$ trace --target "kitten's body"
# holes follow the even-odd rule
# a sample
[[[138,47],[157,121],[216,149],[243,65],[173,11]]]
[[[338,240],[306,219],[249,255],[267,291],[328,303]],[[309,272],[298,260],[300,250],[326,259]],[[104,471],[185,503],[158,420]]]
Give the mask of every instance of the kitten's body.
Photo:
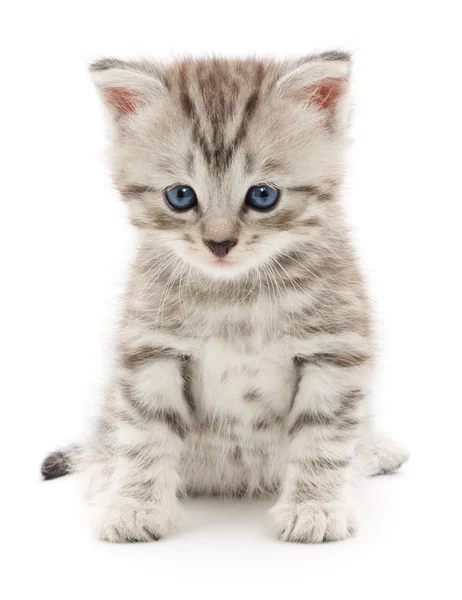
[[[282,540],[315,541],[347,538],[354,530],[350,493],[358,475],[393,471],[407,458],[404,450],[371,436],[368,399],[373,357],[368,305],[338,204],[346,121],[345,99],[348,57],[332,53],[292,63],[265,61],[184,61],[164,68],[144,63],[101,62],[95,66],[97,82],[115,119],[115,181],[130,205],[132,222],[139,228],[140,245],[126,299],[114,375],[95,434],[85,446],[64,455],[52,455],[44,465],[44,474],[56,476],[74,467],[89,473],[94,500],[99,510],[98,535],[113,541],[158,539],[174,525],[180,493],[240,495],[280,494],[271,516],[274,531]],[[264,214],[255,214],[242,204],[247,188],[268,180],[283,192],[277,207]],[[200,203],[194,211],[179,213],[166,206],[162,190],[180,182],[194,187]],[[238,239],[228,258],[212,259],[202,240],[227,240]]]

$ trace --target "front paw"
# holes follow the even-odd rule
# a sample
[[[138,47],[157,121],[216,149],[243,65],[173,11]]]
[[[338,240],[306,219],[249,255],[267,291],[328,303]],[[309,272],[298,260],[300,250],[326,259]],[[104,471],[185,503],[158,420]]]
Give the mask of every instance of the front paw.
[[[177,517],[177,506],[168,507],[152,502],[143,502],[133,499],[123,498],[107,507],[101,512],[96,524],[98,537],[106,541],[119,543],[128,542],[139,542],[156,541],[167,535],[172,529]]]
[[[285,541],[307,543],[318,543],[328,541],[334,541],[346,539],[354,535],[356,527],[354,520],[347,509],[340,505],[313,502],[282,502],[275,505],[270,511],[270,523],[272,531],[280,540]]]

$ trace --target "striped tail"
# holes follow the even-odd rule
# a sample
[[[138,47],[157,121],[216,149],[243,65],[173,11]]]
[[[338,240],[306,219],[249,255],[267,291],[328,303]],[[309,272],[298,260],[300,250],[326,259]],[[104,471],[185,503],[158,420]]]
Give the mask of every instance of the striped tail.
[[[67,448],[50,453],[44,460],[41,467],[41,474],[44,480],[54,479],[69,474],[76,472],[78,462],[83,453],[83,447],[77,444],[73,444]]]

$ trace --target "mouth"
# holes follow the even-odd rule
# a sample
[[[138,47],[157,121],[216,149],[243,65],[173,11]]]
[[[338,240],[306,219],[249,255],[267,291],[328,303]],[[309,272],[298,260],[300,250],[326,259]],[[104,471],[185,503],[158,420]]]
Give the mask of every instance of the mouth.
[[[228,266],[232,266],[234,263],[228,258],[218,258],[213,261],[214,266],[215,265],[216,265],[221,268],[224,268]]]

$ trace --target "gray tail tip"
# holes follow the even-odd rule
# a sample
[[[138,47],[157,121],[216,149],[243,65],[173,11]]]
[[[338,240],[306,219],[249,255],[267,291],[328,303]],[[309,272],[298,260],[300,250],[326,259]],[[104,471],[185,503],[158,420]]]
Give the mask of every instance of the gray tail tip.
[[[41,467],[41,474],[44,480],[51,480],[68,474],[72,472],[69,457],[65,452],[60,451],[56,451],[49,454],[44,460]]]

